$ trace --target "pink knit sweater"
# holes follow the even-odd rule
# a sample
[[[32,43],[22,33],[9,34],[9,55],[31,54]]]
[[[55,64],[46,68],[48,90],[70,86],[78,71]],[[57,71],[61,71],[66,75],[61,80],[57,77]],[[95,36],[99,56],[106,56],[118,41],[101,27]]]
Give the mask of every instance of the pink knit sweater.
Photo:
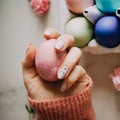
[[[89,84],[85,89],[85,90],[77,94],[62,98],[55,99],[51,100],[40,101],[34,100],[29,97],[28,98],[29,101],[32,108],[35,110],[36,114],[36,120],[94,120],[96,119],[95,116],[94,110],[92,105],[91,96],[91,92],[93,84],[91,79],[89,79]]]

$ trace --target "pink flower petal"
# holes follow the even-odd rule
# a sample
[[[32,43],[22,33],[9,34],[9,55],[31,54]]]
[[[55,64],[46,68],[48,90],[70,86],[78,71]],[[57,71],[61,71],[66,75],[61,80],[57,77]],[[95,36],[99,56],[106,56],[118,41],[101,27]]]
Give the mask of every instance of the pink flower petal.
[[[116,90],[120,91],[120,67],[118,67],[114,69],[112,73],[109,74],[111,75],[109,75],[113,82],[113,84]]]
[[[48,10],[50,6],[50,0],[33,0],[30,2],[30,6],[33,7],[33,12],[34,10],[35,14],[39,15],[37,16],[45,14]]]

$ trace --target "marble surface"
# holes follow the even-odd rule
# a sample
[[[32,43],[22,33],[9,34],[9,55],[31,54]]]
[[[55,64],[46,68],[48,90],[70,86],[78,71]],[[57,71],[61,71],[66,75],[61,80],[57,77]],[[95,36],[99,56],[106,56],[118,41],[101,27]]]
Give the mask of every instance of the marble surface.
[[[53,27],[57,29],[60,33],[64,33],[64,28],[65,20],[68,16],[64,14],[69,14],[68,11],[63,11],[66,7],[64,0],[56,1],[58,0],[51,0],[51,6],[48,14],[41,17],[37,17],[33,12],[29,5],[28,0],[0,0],[0,43],[1,41],[0,48],[0,59],[1,57],[0,68],[0,120],[29,120],[29,115],[25,109],[25,103],[27,102],[26,97],[26,91],[23,84],[23,79],[22,75],[21,62],[25,54],[26,49],[29,42],[31,42],[37,47],[43,39],[42,33],[45,28],[49,27]],[[92,96],[93,103],[95,110],[97,120],[120,120],[120,93],[115,90],[109,77],[109,73],[117,66],[120,65],[120,54],[112,54],[114,53],[98,55],[91,54],[84,51],[81,63],[86,69],[87,71],[93,79],[94,85]]]

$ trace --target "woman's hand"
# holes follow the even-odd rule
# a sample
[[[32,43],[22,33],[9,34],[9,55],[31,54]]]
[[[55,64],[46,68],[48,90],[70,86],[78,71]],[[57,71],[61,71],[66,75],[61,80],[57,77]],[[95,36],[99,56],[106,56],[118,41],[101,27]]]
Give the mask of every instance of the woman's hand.
[[[48,82],[44,80],[37,74],[35,66],[35,62],[36,48],[31,44],[30,43],[26,53],[25,57],[22,63],[24,83],[28,92],[28,94],[32,99],[39,100],[46,100],[55,99],[61,97],[69,96],[77,93],[83,90],[89,84],[88,80],[88,76],[89,77],[84,69],[81,65],[78,65],[79,62],[81,57],[81,53],[80,49],[76,47],[72,47],[74,43],[74,40],[72,36],[64,34],[64,35],[59,36],[58,32],[55,31],[57,30],[50,28],[48,28],[43,34],[46,39],[48,40],[53,38],[57,39],[56,40],[55,48],[58,53],[67,49],[68,50],[68,54],[59,68],[57,74],[59,79],[63,79],[56,82]]]

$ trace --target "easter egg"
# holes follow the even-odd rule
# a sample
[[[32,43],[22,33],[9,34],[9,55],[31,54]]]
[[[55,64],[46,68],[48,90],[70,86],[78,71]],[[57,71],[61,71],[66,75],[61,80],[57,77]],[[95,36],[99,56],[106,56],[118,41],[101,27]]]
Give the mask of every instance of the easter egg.
[[[120,7],[120,0],[96,0],[96,4],[100,10],[106,13],[115,13],[115,11],[118,10],[116,9]]]
[[[54,39],[50,39],[52,40],[47,40],[42,42],[40,46],[38,48],[36,52],[35,61],[36,70],[40,77],[45,80],[48,81],[56,81],[58,80],[57,75],[57,71],[59,67],[64,59],[66,55],[66,51],[60,52],[56,52],[55,48],[54,47],[56,40]]]
[[[110,48],[118,46],[120,43],[120,20],[115,16],[106,16],[104,17],[103,17],[100,19],[99,20],[96,24],[95,29],[95,34],[97,42],[103,46],[106,47]]]
[[[70,11],[72,11],[74,13],[78,14],[82,14],[84,9],[93,5],[94,5],[94,0],[66,0],[67,5]]]
[[[92,38],[93,36],[93,27],[91,23],[84,17],[75,17],[77,18],[73,18],[66,23],[65,28],[65,32],[68,34],[72,35],[74,37],[75,41],[75,46],[80,47],[86,46]]]

